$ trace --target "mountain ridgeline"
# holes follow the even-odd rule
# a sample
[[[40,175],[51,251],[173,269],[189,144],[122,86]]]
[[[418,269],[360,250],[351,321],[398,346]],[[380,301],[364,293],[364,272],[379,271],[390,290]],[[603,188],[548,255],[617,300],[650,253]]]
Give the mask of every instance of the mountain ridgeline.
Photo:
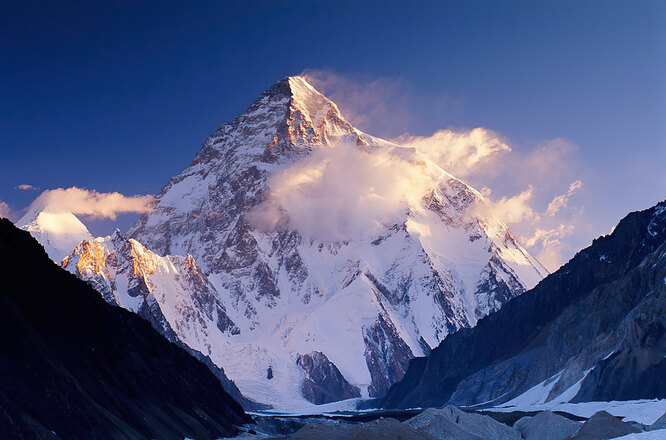
[[[0,219],[0,337],[3,341],[0,348],[0,438],[5,439],[154,439],[212,439],[235,434],[238,426],[251,421],[237,402],[223,390],[217,378],[200,362],[156,332],[149,323],[135,314],[108,304],[87,284],[54,264],[39,244],[29,234],[14,227],[9,220]]]
[[[403,379],[392,387],[382,404],[385,408],[427,407],[451,404],[464,405],[508,403],[537,384],[547,384],[550,390],[544,401],[566,396],[566,400],[575,402],[666,398],[666,282],[666,201],[649,209],[627,215],[610,235],[602,236],[531,290],[507,303],[502,309],[480,320],[475,328],[461,330],[449,336],[426,357],[412,359]]]

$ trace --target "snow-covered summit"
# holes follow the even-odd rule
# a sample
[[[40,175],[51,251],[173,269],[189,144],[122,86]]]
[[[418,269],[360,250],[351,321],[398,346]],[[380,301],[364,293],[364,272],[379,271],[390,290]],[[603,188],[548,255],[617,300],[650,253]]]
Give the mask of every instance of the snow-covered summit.
[[[65,210],[54,210],[45,204],[34,203],[25,215],[15,223],[20,228],[28,231],[45,249],[51,259],[58,263],[76,247],[82,240],[89,240],[93,238],[86,227],[72,212]]]

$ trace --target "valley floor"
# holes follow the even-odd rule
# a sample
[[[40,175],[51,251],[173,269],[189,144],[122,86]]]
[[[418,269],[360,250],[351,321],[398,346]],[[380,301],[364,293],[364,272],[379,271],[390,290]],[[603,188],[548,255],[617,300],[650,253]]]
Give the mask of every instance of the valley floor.
[[[351,399],[340,402],[305,408],[295,408],[278,412],[256,412],[251,414],[256,424],[246,427],[246,432],[239,435],[236,439],[263,439],[286,438],[293,439],[326,438],[367,438],[357,436],[354,426],[361,430],[376,429],[385,433],[404,428],[406,432],[400,432],[401,438],[413,439],[453,438],[492,438],[482,436],[478,437],[454,436],[447,432],[446,436],[438,437],[435,433],[421,429],[421,433],[416,432],[410,427],[419,416],[422,420],[426,412],[446,411],[454,406],[439,410],[425,410],[418,408],[403,410],[356,410],[362,399]],[[598,436],[599,439],[611,438],[634,439],[641,440],[666,439],[666,429],[649,430],[649,426],[666,414],[666,399],[660,400],[649,400],[548,404],[536,405],[505,405],[480,409],[465,408],[464,413],[472,416],[487,416],[505,427],[515,427],[509,431],[516,430],[516,422],[525,417],[532,417],[545,412],[552,413],[582,425],[600,411],[604,411],[624,422],[628,426],[635,426],[644,431],[617,437]],[[513,438],[509,432],[509,436],[498,436],[497,438]],[[522,434],[518,433],[517,440]]]

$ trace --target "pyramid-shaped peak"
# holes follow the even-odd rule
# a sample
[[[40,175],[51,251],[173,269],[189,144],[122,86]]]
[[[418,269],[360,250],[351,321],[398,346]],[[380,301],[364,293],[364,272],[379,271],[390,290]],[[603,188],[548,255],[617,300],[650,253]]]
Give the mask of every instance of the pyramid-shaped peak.
[[[262,106],[273,104],[277,101],[288,103],[290,107],[294,110],[300,111],[304,116],[314,122],[320,118],[330,112],[338,118],[342,118],[337,105],[314,87],[302,76],[287,76],[274,84],[262,94],[259,97],[251,109],[257,105]]]
[[[260,95],[248,109],[230,124],[223,124],[218,130],[218,134],[227,134],[238,129],[244,137],[250,134],[244,141],[245,146],[255,142],[251,137],[257,138],[257,144],[265,142],[270,156],[278,155],[285,151],[309,149],[321,145],[329,144],[342,137],[353,136],[352,142],[365,143],[361,138],[362,133],[354,128],[341,114],[335,103],[318,91],[303,76],[287,76],[274,84]],[[269,140],[260,142],[259,138]]]
[[[295,76],[287,76],[273,84],[264,94],[276,94],[287,95],[295,99],[301,98],[308,99],[313,96],[316,96],[328,99],[302,76],[297,75]]]
[[[313,87],[306,79],[301,76],[294,76],[292,77],[287,77],[291,93],[292,103],[313,116],[322,110],[333,111],[338,117],[342,117],[336,104]]]
[[[313,97],[318,98],[324,99],[332,103],[333,102],[328,99],[312,85],[302,76],[289,76],[285,78],[290,88],[293,99],[312,99]]]

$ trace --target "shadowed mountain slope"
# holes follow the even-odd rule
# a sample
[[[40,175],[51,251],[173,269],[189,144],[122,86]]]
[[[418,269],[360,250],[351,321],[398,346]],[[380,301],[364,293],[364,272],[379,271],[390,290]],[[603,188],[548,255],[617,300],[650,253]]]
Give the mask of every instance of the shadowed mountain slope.
[[[25,439],[180,439],[184,438],[211,439],[232,435],[237,431],[235,426],[251,420],[227,393],[207,367],[157,333],[148,322],[125,310],[109,305],[86,283],[56,266],[30,234],[14,227],[9,220],[0,218],[0,337],[3,342],[0,349],[0,438]]]

